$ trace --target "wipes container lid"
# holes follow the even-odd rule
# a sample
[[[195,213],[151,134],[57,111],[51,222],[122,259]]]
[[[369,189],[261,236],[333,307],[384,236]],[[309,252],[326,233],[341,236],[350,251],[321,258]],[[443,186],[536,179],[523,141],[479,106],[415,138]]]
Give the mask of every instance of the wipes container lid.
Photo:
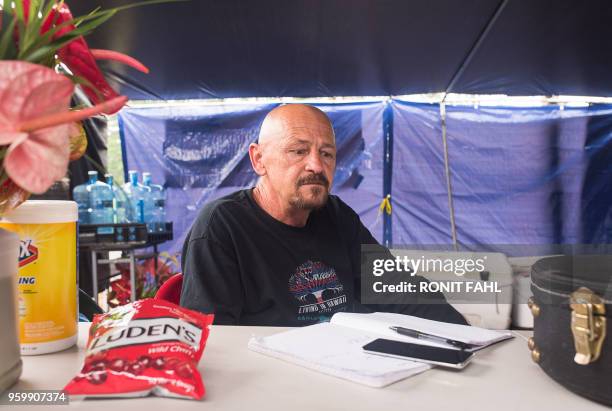
[[[76,202],[72,201],[44,200],[28,200],[15,209],[4,215],[0,221],[5,222],[21,224],[40,224],[57,223],[74,222],[78,221],[78,207]]]

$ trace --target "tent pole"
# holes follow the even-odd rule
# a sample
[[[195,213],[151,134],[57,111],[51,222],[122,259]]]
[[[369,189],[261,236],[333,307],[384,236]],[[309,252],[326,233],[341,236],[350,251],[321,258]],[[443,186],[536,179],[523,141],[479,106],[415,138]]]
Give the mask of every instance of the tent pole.
[[[383,131],[384,145],[383,192],[383,198],[388,198],[391,202],[392,180],[393,146],[393,111],[392,100],[389,98],[386,102],[386,104],[383,115]],[[392,243],[392,216],[386,212],[383,211],[383,242],[384,246],[389,247]]]
[[[454,250],[458,252],[458,247],[455,218],[455,213],[452,194],[452,190],[448,152],[446,117],[446,100],[448,93],[452,92],[455,85],[486,38],[488,34],[507,5],[508,0],[502,0],[474,43],[472,47],[452,77],[447,86],[442,100],[440,103],[440,114],[441,120],[445,170],[450,221],[451,227],[451,234]]]
[[[124,182],[129,182],[129,177],[128,173],[129,169],[128,163],[126,143],[123,119],[121,115],[117,114],[118,127],[119,131],[121,150],[122,162],[124,174]]]
[[[458,251],[457,237],[455,219],[455,213],[452,192],[451,178],[448,153],[447,135],[446,116],[446,106],[444,100],[440,104],[440,113],[443,145],[444,163],[447,191],[447,195],[451,228],[451,234],[454,251]]]
[[[446,98],[447,94],[452,92],[456,82],[457,82],[465,70],[469,65],[472,59],[486,38],[491,29],[494,25],[508,3],[508,0],[502,0],[491,18],[487,23],[476,40],[466,56],[461,63],[459,67],[452,77],[445,90],[444,101]]]

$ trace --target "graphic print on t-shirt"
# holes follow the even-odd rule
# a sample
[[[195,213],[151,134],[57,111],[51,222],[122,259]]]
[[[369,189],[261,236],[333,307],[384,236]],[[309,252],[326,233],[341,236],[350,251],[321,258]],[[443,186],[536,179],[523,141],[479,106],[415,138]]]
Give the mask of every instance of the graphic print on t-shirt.
[[[344,310],[346,308],[347,298],[342,284],[339,280],[334,268],[327,265],[319,261],[314,261],[309,260],[297,267],[295,272],[289,279],[289,290],[299,303],[298,311],[298,315],[313,314],[321,314]]]

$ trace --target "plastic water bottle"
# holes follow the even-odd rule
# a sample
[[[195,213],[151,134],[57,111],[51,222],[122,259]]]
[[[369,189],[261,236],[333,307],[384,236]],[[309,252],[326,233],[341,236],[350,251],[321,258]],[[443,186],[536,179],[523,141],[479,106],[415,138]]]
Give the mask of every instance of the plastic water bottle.
[[[94,171],[88,173],[89,178],[89,182],[74,187],[73,192],[73,199],[78,205],[78,220],[80,224],[90,224],[90,216],[91,210],[89,198],[89,191],[87,187],[91,184],[94,184],[98,174]]]
[[[152,185],[151,174],[147,172],[143,174],[143,184],[151,190],[150,192],[151,206],[151,222],[150,231],[156,231],[161,232],[165,231],[165,190],[161,185],[153,184]]]
[[[132,215],[132,222],[145,223],[145,199],[150,190],[138,183],[138,171],[131,170],[128,172],[129,176],[129,182],[124,185],[123,188],[129,201],[130,214]]]
[[[101,181],[97,181],[98,175],[97,171],[90,171],[90,183],[93,177],[93,184],[88,185],[89,194],[91,209],[90,222],[93,224],[111,224],[114,222],[113,199],[114,195],[111,187],[107,184]]]
[[[151,184],[151,190],[155,193],[154,198],[155,198],[154,207],[156,208],[158,217],[157,222],[157,232],[166,232],[166,190],[160,185],[155,184]]]
[[[150,232],[154,232],[156,229],[156,217],[154,214],[154,199],[151,187],[151,175],[147,172],[143,172],[143,181],[142,185],[146,190],[144,197],[144,221],[147,225],[147,230]]]
[[[124,223],[128,222],[126,207],[126,202],[127,197],[124,191],[119,187],[114,184],[114,179],[112,175],[106,174],[105,176],[106,182],[111,188],[113,192],[113,207],[114,217],[113,219],[114,223]]]

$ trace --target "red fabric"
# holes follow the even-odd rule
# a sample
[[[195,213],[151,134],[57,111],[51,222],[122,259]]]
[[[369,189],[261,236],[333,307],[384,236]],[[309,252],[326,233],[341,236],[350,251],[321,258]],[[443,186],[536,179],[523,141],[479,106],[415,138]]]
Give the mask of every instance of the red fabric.
[[[155,299],[167,301],[178,305],[180,302],[181,288],[182,290],[183,274],[181,273],[177,273],[161,285],[155,296]]]

